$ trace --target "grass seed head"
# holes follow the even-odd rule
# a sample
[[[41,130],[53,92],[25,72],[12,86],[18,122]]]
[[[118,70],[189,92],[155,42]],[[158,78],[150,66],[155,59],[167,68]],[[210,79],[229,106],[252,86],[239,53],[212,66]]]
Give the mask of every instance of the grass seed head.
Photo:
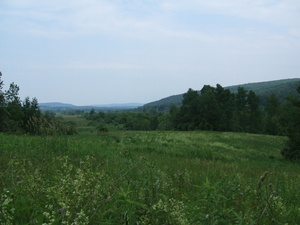
[[[262,184],[266,178],[268,174],[268,171],[265,171],[260,178],[258,182],[258,187],[259,189],[262,185]]]

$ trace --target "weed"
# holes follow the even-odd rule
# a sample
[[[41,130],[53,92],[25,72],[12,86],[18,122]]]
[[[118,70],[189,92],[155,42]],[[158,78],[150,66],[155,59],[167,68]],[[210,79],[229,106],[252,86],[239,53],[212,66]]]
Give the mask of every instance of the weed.
[[[280,150],[284,144],[286,138],[259,135],[207,132],[108,132],[100,135],[59,137],[37,137],[0,134],[0,224],[173,224],[300,224],[300,196],[298,190],[300,184],[299,165],[294,163],[280,160]]]

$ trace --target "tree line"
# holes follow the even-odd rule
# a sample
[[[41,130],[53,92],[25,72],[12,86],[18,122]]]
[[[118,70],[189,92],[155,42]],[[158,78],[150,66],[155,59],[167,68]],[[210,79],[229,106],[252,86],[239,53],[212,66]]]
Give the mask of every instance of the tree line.
[[[73,134],[77,133],[77,132],[74,126],[58,121],[52,116],[50,112],[42,113],[38,106],[38,100],[35,98],[29,99],[31,98],[27,97],[22,101],[19,96],[19,86],[13,82],[9,86],[8,90],[3,90],[4,84],[2,78],[2,74],[0,71],[0,132],[19,134],[42,135],[54,135]]]
[[[168,113],[158,112],[154,110],[151,112],[121,112],[123,113],[109,112],[105,113],[101,111],[97,112],[94,110],[84,114],[85,118],[92,121],[96,121],[101,129],[109,124],[116,126],[117,129],[130,130],[178,130],[185,131],[200,130],[230,132],[247,132],[257,134],[265,134],[287,136],[289,137],[288,147],[281,152],[287,158],[295,158],[295,154],[299,154],[296,158],[300,158],[300,103],[299,96],[290,96],[283,102],[274,94],[269,95],[266,99],[264,107],[261,106],[259,96],[253,91],[246,91],[243,87],[239,87],[236,93],[232,93],[229,89],[225,89],[217,83],[216,88],[205,84],[200,93],[190,88],[183,96],[182,104],[180,107],[172,105]],[[300,86],[298,90],[300,95]],[[292,149],[293,154],[289,152]]]
[[[224,131],[258,133],[262,134],[281,135],[286,135],[290,124],[290,118],[289,113],[292,109],[291,102],[298,98],[291,96],[284,104],[276,95],[272,94],[266,99],[265,107],[261,107],[259,95],[258,97],[254,91],[248,91],[241,87],[234,93],[218,84],[216,87],[205,85],[200,92],[190,89],[184,94],[181,106],[171,106],[169,112],[159,112],[155,110],[148,112],[134,112],[130,111],[116,112],[109,112],[97,111],[93,109],[89,112],[84,114],[85,118],[103,125],[108,124],[118,126],[119,129],[130,130],[184,130],[182,131],[195,130]]]
[[[265,115],[263,110],[260,106],[259,97],[252,91],[247,91],[240,86],[236,94],[230,92],[230,90],[224,88],[219,84],[215,87],[213,87],[206,85],[201,89],[200,94],[196,91],[189,89],[188,92],[183,95],[182,105],[180,108],[172,107],[170,111],[172,123],[175,129],[180,130],[201,130],[224,131],[259,133],[263,133],[265,128],[263,124]],[[271,105],[273,102],[268,101],[267,105]],[[279,107],[279,105],[274,105],[274,107]]]
[[[172,107],[169,116],[175,130],[204,130],[221,131],[246,132],[260,134],[281,135],[288,136],[292,133],[297,133],[299,128],[299,117],[300,101],[298,96],[291,95],[287,100],[283,102],[274,94],[269,95],[266,100],[265,107],[261,107],[259,96],[253,91],[248,91],[239,86],[237,93],[232,93],[218,84],[215,88],[205,84],[200,93],[191,89],[183,95],[182,107]],[[300,86],[297,91],[300,93]]]
[[[300,159],[300,100],[298,96],[292,95],[283,102],[274,94],[269,95],[266,100],[265,107],[261,107],[259,96],[253,91],[247,91],[240,86],[236,94],[232,93],[218,84],[215,88],[205,84],[199,95],[197,91],[190,89],[184,94],[181,107],[172,107],[169,115],[173,125],[176,130],[204,130],[221,131],[244,132],[259,134],[282,135],[287,136],[288,140],[286,148],[281,151],[282,155],[288,159]],[[297,90],[300,95],[300,85]]]
[[[300,159],[300,101],[298,96],[292,95],[283,102],[274,94],[269,95],[266,100],[264,107],[261,107],[259,95],[258,97],[254,91],[248,91],[240,86],[235,94],[218,84],[214,87],[208,85],[204,85],[200,92],[190,89],[184,94],[181,106],[172,106],[168,113],[154,111],[148,112],[132,112],[128,111],[118,112],[105,112],[92,110],[87,113],[80,112],[86,119],[91,121],[96,124],[100,132],[104,132],[108,131],[107,125],[112,126],[119,130],[180,130],[184,131],[199,130],[219,131],[228,132],[246,132],[260,134],[281,135],[289,137],[287,147],[281,152],[285,157],[291,159],[295,158]],[[11,83],[8,90],[3,90],[4,84],[2,78],[2,74],[0,71],[0,132],[36,135],[55,135],[78,134],[74,123],[69,122],[65,123],[55,117],[55,113],[50,111],[42,112],[38,106],[38,100],[35,98],[31,99],[27,97],[22,101],[19,96],[19,86],[14,83]],[[300,87],[297,90],[300,95]]]

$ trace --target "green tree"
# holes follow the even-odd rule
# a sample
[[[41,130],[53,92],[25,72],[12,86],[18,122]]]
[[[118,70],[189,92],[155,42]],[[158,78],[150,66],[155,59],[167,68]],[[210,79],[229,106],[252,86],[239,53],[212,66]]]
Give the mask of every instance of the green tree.
[[[254,91],[250,90],[247,99],[249,116],[248,119],[249,119],[248,124],[248,131],[252,133],[260,133],[262,130],[262,112],[260,108],[260,105],[259,98],[255,93]]]
[[[218,113],[219,121],[217,125],[217,130],[220,131],[232,131],[234,123],[233,118],[234,113],[235,95],[228,90],[223,88],[221,85],[217,84],[215,91],[216,97],[216,99],[218,103]]]
[[[23,102],[22,108],[23,110],[23,116],[22,127],[25,132],[31,134],[36,134],[35,130],[35,126],[32,126],[32,123],[29,121],[32,121],[32,118],[40,118],[41,116],[41,112],[38,106],[38,100],[35,98],[32,99],[32,101],[30,101],[29,97],[26,97],[24,101]]]
[[[22,132],[22,123],[24,114],[22,109],[22,105],[19,96],[18,97],[19,91],[19,86],[13,83],[11,83],[9,89],[4,93],[5,99],[6,104],[5,105],[8,117],[6,123],[6,131],[11,132]]]
[[[127,130],[150,130],[154,129],[152,122],[153,117],[150,115],[146,113],[130,113],[132,114],[127,114],[126,123],[125,121],[124,128]]]
[[[5,125],[7,118],[7,113],[5,105],[6,105],[5,100],[5,98],[4,93],[2,89],[4,84],[2,80],[2,74],[0,71],[0,132],[6,131],[5,130]]]
[[[177,129],[182,130],[193,130],[197,127],[197,123],[199,116],[199,96],[198,92],[190,88],[183,96],[182,105],[178,114],[177,123],[178,121],[177,128]]]
[[[52,134],[76,134],[77,132],[74,126],[66,123],[61,123],[55,120],[51,121],[46,117],[43,117],[40,110],[38,106],[38,102],[36,98],[32,98],[31,102],[28,96],[23,102],[20,100],[19,93],[20,87],[14,83],[11,83],[7,91],[3,91],[2,73],[0,71],[0,132],[18,133],[39,134],[37,135]]]
[[[248,118],[247,107],[247,90],[246,90],[242,87],[238,87],[238,91],[235,98],[236,113],[235,114],[236,118],[235,129],[237,131],[246,131]]]
[[[266,99],[265,114],[266,112],[265,123],[265,133],[273,135],[277,135],[282,134],[280,127],[280,119],[281,107],[281,103],[279,99],[275,94],[270,94]]]
[[[43,116],[46,120],[50,122],[55,120],[56,113],[52,111],[48,110],[44,112],[43,111]]]
[[[199,111],[198,120],[197,122],[199,123],[198,127],[203,130],[217,130],[219,122],[220,122],[220,110],[216,96],[215,92],[215,88],[208,85],[205,85],[201,90],[201,95],[199,99]]]
[[[178,129],[178,124],[180,123],[179,118],[180,118],[179,116],[180,112],[180,108],[176,107],[178,106],[172,105],[171,104],[169,111],[168,118],[170,122],[169,129]]]
[[[292,160],[299,160],[300,158],[300,99],[294,96],[288,99],[289,103],[288,101],[290,107],[288,109],[286,108],[289,112],[285,115],[289,118],[288,130],[287,137],[288,135],[288,140],[286,148],[282,150],[281,154],[287,159]],[[297,89],[297,90],[300,95],[300,85]]]

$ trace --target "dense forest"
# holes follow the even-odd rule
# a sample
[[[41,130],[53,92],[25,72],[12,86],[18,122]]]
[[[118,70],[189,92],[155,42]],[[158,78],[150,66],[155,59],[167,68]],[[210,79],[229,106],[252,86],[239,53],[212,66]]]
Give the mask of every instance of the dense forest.
[[[232,93],[229,89],[225,89],[219,84],[215,87],[205,85],[200,92],[190,89],[184,94],[181,106],[171,106],[169,112],[160,112],[153,110],[149,112],[133,112],[129,111],[117,112],[109,112],[97,111],[93,109],[90,112],[82,114],[86,119],[97,122],[102,125],[111,124],[116,126],[120,129],[129,130],[200,130],[260,133],[275,135],[286,135],[292,123],[291,117],[294,109],[293,103],[299,101],[296,95],[289,96],[286,101],[282,101],[274,94],[270,94],[266,99],[265,107],[261,106],[259,98],[254,91],[248,91],[241,87],[238,88],[237,93]]]
[[[285,79],[272,81],[253,83],[243,84],[231,86],[224,87],[224,89],[228,89],[233,93],[237,93],[238,88],[242,87],[248,91],[254,91],[259,97],[260,101],[260,105],[264,107],[266,103],[266,99],[272,94],[276,94],[276,95],[282,102],[286,101],[286,98],[292,94],[297,94],[296,88],[300,85],[300,78],[294,78],[292,79]],[[147,113],[152,110],[161,111],[168,111],[172,105],[181,106],[183,98],[183,94],[179,94],[164,98],[160,100],[148,103],[138,109]],[[200,95],[201,90],[197,90]]]

